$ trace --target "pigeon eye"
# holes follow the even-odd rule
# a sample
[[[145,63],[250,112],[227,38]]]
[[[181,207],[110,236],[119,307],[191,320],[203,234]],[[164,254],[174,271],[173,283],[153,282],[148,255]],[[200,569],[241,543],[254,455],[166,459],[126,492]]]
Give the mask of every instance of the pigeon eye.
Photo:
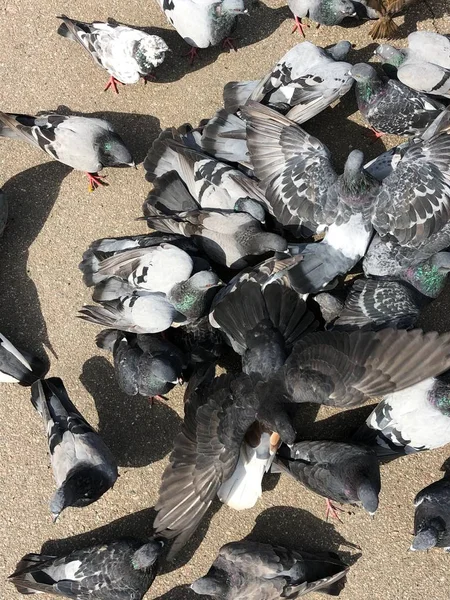
[[[104,150],[106,151],[110,151],[112,146],[110,142],[108,142],[104,144]]]

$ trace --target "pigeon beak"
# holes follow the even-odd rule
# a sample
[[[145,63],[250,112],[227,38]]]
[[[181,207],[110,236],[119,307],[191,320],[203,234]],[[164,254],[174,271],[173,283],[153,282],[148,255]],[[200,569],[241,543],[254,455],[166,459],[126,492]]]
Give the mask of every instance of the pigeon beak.
[[[52,520],[53,524],[56,524],[58,520],[60,513],[52,513]]]
[[[127,165],[136,169],[137,171],[137,167],[134,161],[130,162],[132,163],[127,163]]]
[[[184,384],[184,380],[183,377],[180,377],[178,378],[176,383],[180,384],[178,385],[182,385]]]

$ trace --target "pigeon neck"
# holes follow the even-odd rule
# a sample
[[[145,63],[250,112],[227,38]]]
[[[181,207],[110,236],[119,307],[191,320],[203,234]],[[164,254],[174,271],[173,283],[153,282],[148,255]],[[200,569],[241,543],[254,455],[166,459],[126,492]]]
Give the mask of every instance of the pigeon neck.
[[[362,100],[366,104],[370,103],[373,97],[377,96],[378,92],[382,89],[383,85],[382,81],[374,77],[355,82],[359,96]]]
[[[429,261],[427,261],[415,266],[409,267],[404,273],[403,277],[421,293],[426,296],[432,298],[436,298],[444,288],[447,280],[447,271],[440,270],[438,266],[434,265]]]
[[[450,416],[450,387],[447,382],[436,379],[434,384],[428,393],[428,401],[440,411],[444,415]]]

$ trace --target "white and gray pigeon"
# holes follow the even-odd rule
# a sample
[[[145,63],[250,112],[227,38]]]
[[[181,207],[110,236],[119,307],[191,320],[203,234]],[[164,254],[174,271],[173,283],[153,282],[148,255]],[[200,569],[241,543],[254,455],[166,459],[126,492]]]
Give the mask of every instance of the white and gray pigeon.
[[[410,88],[423,93],[450,98],[450,68],[446,68],[440,65],[421,59],[419,54],[410,56],[405,50],[401,50],[387,44],[382,44],[376,48],[375,53],[383,62],[384,65],[388,65],[395,68],[395,74],[399,81],[406,85]]]
[[[235,49],[230,35],[236,23],[237,15],[247,13],[243,0],[157,0],[168,20],[181,36],[192,48],[188,54],[191,64],[198,55],[198,49],[220,44],[231,49]]]
[[[224,89],[224,107],[229,113],[234,113],[249,100],[260,102],[282,112],[291,111],[286,115],[299,124],[311,119],[349,91],[354,81],[349,74],[352,65],[344,61],[351,47],[350,42],[344,41],[325,49],[306,41],[297,45],[286,53],[268,73],[260,80],[228,83]]]
[[[24,386],[30,386],[37,380],[44,376],[48,369],[44,363],[38,358],[23,350],[16,348],[5,336],[0,333],[0,383],[18,383]]]
[[[110,123],[102,119],[77,116],[66,116],[54,113],[33,116],[0,112],[0,137],[6,137],[27,142],[34,146],[43,150],[53,158],[77,170],[86,172],[89,180],[89,187],[90,191],[101,185],[107,185],[98,174],[104,167],[135,166],[132,156],[121,138],[115,131]]]
[[[380,458],[390,460],[397,457],[427,450],[443,447],[450,442],[450,379],[448,371],[440,376],[426,379],[409,388],[386,395],[369,416],[352,438],[356,441],[372,447]]]
[[[424,131],[439,115],[445,109],[444,105],[420,92],[413,90],[399,81],[388,79],[379,75],[373,66],[365,63],[360,63],[353,66],[350,72],[354,80],[358,107],[364,119],[374,131],[377,137],[384,134],[405,135],[416,135]]]
[[[86,23],[63,16],[59,17],[63,22],[57,31],[62,36],[77,42],[91,55],[95,62],[110,74],[110,79],[105,88],[110,88],[118,94],[117,83],[126,84],[132,84],[137,83],[141,77],[145,81],[150,78],[155,68],[162,64],[169,49],[163,39],[158,36],[148,34],[140,30],[123,25],[100,22]]]
[[[129,396],[139,395],[150,398],[151,404],[154,399],[165,400],[162,396],[167,393],[177,385],[183,382],[182,374],[186,363],[186,358],[179,349],[162,335],[154,334],[141,335],[128,333],[113,329],[108,329],[99,333],[96,338],[97,347],[110,351],[113,355],[115,376],[120,389]]]
[[[43,420],[47,435],[52,469],[58,489],[53,495],[50,504],[50,508],[53,520],[56,521],[62,511],[68,507],[85,507],[96,501],[113,486],[117,479],[118,473],[116,461],[98,433],[91,427],[72,403],[60,378],[51,378],[37,381],[32,386],[31,401]]]
[[[87,286],[94,286],[93,299],[100,306],[84,306],[80,313],[80,318],[97,324],[138,334],[153,333],[164,331],[173,324],[181,324],[197,320],[206,314],[218,288],[221,284],[217,275],[209,269],[209,264],[203,260],[199,261],[200,270],[195,270],[195,262],[187,252],[166,242],[156,246],[136,247],[118,251],[105,258],[98,249],[102,244],[102,240],[97,240],[84,254],[80,268]]]
[[[275,600],[283,598],[300,598],[311,592],[317,592],[334,596],[338,596],[345,584],[345,578],[348,568],[334,552],[321,552],[313,553],[301,550],[289,550],[281,546],[244,540],[239,542],[232,542],[222,546],[217,557],[206,575],[196,580],[190,587],[197,594],[223,600]]]
[[[294,16],[295,20],[295,24],[293,32],[297,30],[305,37],[302,21],[302,18],[307,18],[315,22],[319,25],[325,25],[329,26],[338,25],[347,17],[356,17],[357,15],[354,4],[351,0],[288,0],[288,5]]]
[[[152,540],[146,543],[128,537],[118,540],[77,550],[62,556],[56,556],[30,553],[24,556],[18,564],[14,573],[8,579],[21,594],[45,593],[74,600],[142,600],[154,580],[158,570],[158,563],[163,547],[163,542]]]
[[[410,547],[411,551],[421,551],[428,550],[434,547],[443,548],[445,552],[450,552],[450,479],[447,472],[442,479],[422,489],[416,496],[414,500],[415,511],[414,522],[414,539]]]

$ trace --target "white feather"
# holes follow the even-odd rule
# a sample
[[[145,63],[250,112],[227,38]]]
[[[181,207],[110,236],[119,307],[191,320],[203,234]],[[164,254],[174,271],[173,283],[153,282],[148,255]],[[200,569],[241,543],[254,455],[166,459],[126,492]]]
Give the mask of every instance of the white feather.
[[[328,229],[324,239],[324,242],[331,246],[336,250],[340,251],[345,256],[351,259],[357,260],[365,254],[370,240],[372,236],[372,231],[370,227],[366,227],[362,214],[356,214],[351,216],[348,222],[341,225],[332,224]]]

